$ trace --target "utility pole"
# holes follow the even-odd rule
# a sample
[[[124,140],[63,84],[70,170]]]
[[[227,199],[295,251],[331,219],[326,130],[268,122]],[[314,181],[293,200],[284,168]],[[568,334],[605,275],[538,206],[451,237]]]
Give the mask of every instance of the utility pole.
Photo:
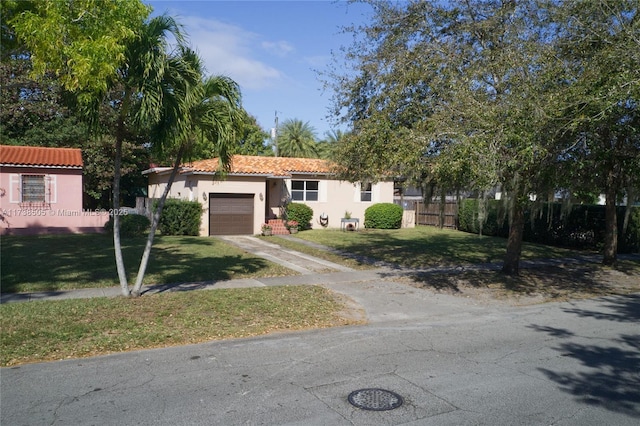
[[[272,130],[272,135],[271,135],[273,140],[274,146],[275,157],[279,157],[277,156],[279,155],[277,142],[278,124],[278,117],[277,115],[278,111],[276,109],[275,114],[275,126]]]

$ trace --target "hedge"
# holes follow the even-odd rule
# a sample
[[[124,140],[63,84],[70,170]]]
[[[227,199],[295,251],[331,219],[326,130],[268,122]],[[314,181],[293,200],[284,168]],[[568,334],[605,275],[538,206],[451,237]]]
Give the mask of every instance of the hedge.
[[[393,203],[379,203],[368,207],[365,211],[365,219],[364,224],[365,228],[376,229],[398,229],[402,226],[403,211],[402,207]]]
[[[120,216],[120,236],[124,238],[130,238],[143,236],[147,233],[150,227],[150,221],[145,215],[132,214]],[[112,215],[109,220],[105,225],[105,230],[110,233],[113,233],[113,229],[114,221]]]
[[[523,239],[524,241],[577,249],[600,249],[604,246],[605,224],[605,206],[595,205],[575,205],[568,211],[563,212],[561,203],[545,203],[535,209],[532,202],[525,210],[525,225]],[[503,201],[488,200],[486,207],[486,222],[481,225],[479,219],[479,200],[475,199],[462,200],[459,206],[458,219],[458,229],[462,231],[487,235],[504,237],[508,236],[508,221]],[[640,208],[633,206],[626,233],[622,232],[626,207],[617,207],[617,216],[619,230],[618,237],[618,253],[631,253],[640,251]]]
[[[198,201],[191,201],[175,199],[167,199],[164,206],[158,225],[158,230],[164,235],[187,235],[198,236],[200,231],[203,207]],[[153,206],[154,212],[157,208],[157,199]]]

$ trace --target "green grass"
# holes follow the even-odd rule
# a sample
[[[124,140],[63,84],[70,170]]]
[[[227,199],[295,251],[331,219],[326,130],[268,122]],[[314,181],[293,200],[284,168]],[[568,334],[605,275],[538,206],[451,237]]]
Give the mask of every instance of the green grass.
[[[112,236],[100,234],[86,235],[8,236],[3,236],[0,251],[2,279],[1,292],[51,291],[77,288],[118,286]],[[155,241],[144,282],[146,285],[233,279],[237,278],[292,275],[293,271],[258,257],[250,255],[217,239],[202,237],[181,237],[159,236]],[[146,239],[142,238],[123,239],[123,255],[130,282],[134,280]]]
[[[301,241],[296,241],[291,239],[287,239],[275,237],[260,237],[271,243],[273,243],[281,246],[285,248],[297,251],[335,263],[358,270],[365,270],[375,268],[371,264],[352,258],[342,256],[329,251],[321,250],[310,246]]]
[[[506,249],[506,239],[485,236],[427,226],[420,226],[415,228],[392,230],[365,230],[357,232],[347,232],[336,230],[317,230],[305,231],[294,235],[298,238],[317,243],[362,256],[414,268],[420,268],[433,266],[490,262],[502,262]],[[522,259],[567,257],[576,252],[555,247],[523,243]]]
[[[314,286],[282,286],[157,294],[136,298],[101,298],[2,304],[0,308],[0,344],[2,348],[0,364],[6,366],[32,362],[84,357],[130,350],[188,344],[214,340],[261,335],[277,331],[329,327],[361,323],[357,320],[340,316],[344,306],[338,297],[325,288]]]

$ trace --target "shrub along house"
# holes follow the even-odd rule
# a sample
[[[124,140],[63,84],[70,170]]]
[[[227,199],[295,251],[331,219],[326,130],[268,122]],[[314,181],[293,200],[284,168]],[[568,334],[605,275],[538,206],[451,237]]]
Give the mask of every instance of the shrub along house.
[[[52,148],[0,145],[0,234],[20,234],[101,232],[109,217],[107,212],[83,211],[82,206],[83,195],[82,178],[83,161],[80,149],[64,148]]]
[[[172,186],[169,197],[190,200],[196,200],[204,205],[200,234],[207,235],[259,234],[263,223],[270,222],[276,231],[280,228],[278,219],[283,217],[285,206],[291,202],[304,203],[313,209],[312,227],[317,228],[340,228],[342,219],[347,212],[363,226],[365,209],[375,203],[393,203],[393,181],[385,181],[373,184],[356,184],[336,179],[331,170],[331,164],[325,160],[301,158],[246,156],[237,155],[232,158],[230,170],[223,179],[218,171],[218,159],[196,161],[182,166]],[[155,167],[143,172],[148,176],[149,198],[160,198],[167,184],[171,171],[170,167]]]

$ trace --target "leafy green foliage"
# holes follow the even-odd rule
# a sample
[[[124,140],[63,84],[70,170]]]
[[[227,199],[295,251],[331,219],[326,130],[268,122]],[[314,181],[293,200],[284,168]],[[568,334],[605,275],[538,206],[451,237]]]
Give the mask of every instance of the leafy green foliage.
[[[87,137],[87,128],[69,106],[69,97],[60,86],[55,77],[48,74],[37,80],[30,78],[31,62],[23,58],[7,58],[0,63],[0,135],[3,144],[54,147],[80,147]]]
[[[314,158],[318,156],[316,145],[315,129],[307,122],[297,119],[284,120],[282,127],[279,129],[277,137],[277,148],[279,156],[288,157],[293,157]]]
[[[110,83],[114,80],[119,69],[125,62],[127,43],[134,40],[138,29],[151,10],[149,6],[144,5],[141,1],[117,0],[106,2],[98,0],[78,0],[70,1],[34,2],[36,10],[28,10],[12,19],[11,23],[15,28],[17,34],[32,54],[33,71],[35,75],[43,75],[49,71],[55,72],[59,77],[61,85],[71,91],[79,90],[83,92],[102,95],[106,93]]]
[[[265,143],[269,136],[267,132],[260,127],[255,117],[245,112],[242,124],[242,129],[238,136],[237,141],[233,148],[232,147],[234,153],[242,155],[269,156],[274,154],[273,151],[269,145]]]
[[[286,207],[286,213],[288,221],[294,221],[298,222],[299,230],[305,230],[311,228],[311,223],[313,216],[313,209],[305,204],[301,203],[289,203]]]
[[[528,242],[585,250],[602,250],[605,240],[605,206],[597,205],[576,205],[571,207],[568,212],[560,203],[544,203],[538,206],[530,202],[525,210],[525,223],[523,239]],[[488,200],[483,208],[483,200],[468,199],[461,201],[458,214],[459,230],[466,232],[506,238],[508,234],[508,226],[504,218],[505,212],[504,201]],[[622,225],[626,208],[618,207],[617,212],[619,238],[618,253],[638,252],[640,248],[640,208],[632,208],[628,226],[625,232]]]
[[[614,264],[616,259],[616,244],[621,243],[616,236],[617,222],[615,202],[625,194],[632,203],[635,194],[640,193],[640,57],[640,4],[635,0],[624,0],[589,2],[569,0],[551,7],[550,17],[555,25],[554,44],[556,55],[562,59],[562,67],[557,74],[561,79],[572,83],[560,89],[556,98],[562,100],[558,106],[559,120],[564,126],[562,134],[567,149],[558,159],[557,171],[559,180],[567,187],[575,188],[581,191],[605,194],[607,206],[605,227],[604,264]]]
[[[506,213],[506,207],[504,201],[494,200],[465,199],[460,201],[458,213],[458,229],[465,232],[469,232],[484,235],[507,237],[508,233],[508,224],[505,217]]]
[[[202,205],[197,201],[191,201],[175,199],[167,199],[163,208],[159,223],[158,228],[163,235],[185,235],[198,236],[200,232],[202,213]]]
[[[150,227],[150,219],[144,215],[132,214],[120,216],[120,233],[123,238],[132,238],[144,236],[148,231]],[[114,220],[112,216],[105,225],[105,230],[110,233],[113,233]]]
[[[402,224],[403,210],[401,206],[393,203],[379,203],[368,207],[365,211],[365,216],[364,227],[370,229],[399,229]]]
[[[408,183],[427,189],[426,194],[458,190],[486,190],[499,186],[509,199],[511,226],[503,271],[517,273],[523,225],[522,213],[530,194],[545,195],[559,189],[578,189],[582,192],[607,193],[607,198],[614,199],[638,184],[640,157],[639,117],[640,77],[639,9],[637,0],[590,2],[571,0],[561,2],[526,0],[516,2],[475,0],[384,2],[368,0],[374,11],[371,23],[346,29],[354,35],[353,45],[346,49],[326,76],[335,93],[334,113],[338,120],[351,126],[354,132],[339,145],[333,158],[341,167],[343,177],[351,181],[373,180],[390,171],[406,178]],[[607,224],[607,235],[615,235],[615,224]]]

